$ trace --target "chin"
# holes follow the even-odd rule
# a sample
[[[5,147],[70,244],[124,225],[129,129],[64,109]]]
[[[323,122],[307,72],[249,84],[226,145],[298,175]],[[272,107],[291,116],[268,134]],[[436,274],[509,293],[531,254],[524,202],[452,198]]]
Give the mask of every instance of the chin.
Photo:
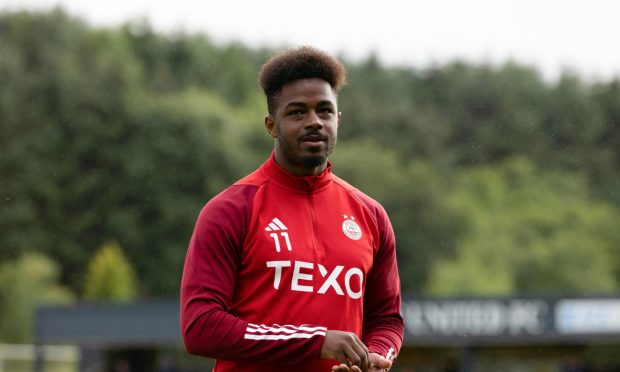
[[[327,156],[325,155],[311,155],[309,156],[305,156],[301,157],[300,162],[304,167],[312,168],[320,166],[324,164],[327,160]]]

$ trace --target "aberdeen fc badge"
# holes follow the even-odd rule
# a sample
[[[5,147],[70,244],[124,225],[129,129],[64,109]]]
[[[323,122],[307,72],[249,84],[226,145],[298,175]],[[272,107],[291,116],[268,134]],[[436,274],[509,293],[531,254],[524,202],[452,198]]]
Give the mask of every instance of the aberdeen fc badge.
[[[357,240],[361,239],[362,235],[362,231],[359,226],[355,221],[355,218],[351,216],[347,216],[346,214],[342,216],[346,219],[343,221],[342,228],[343,233],[349,238],[353,240]]]

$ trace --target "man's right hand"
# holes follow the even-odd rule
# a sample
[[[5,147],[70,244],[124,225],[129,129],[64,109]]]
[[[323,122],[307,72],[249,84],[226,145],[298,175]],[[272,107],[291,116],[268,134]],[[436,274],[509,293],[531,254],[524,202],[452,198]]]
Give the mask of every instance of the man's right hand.
[[[328,359],[335,359],[350,367],[357,366],[363,371],[367,371],[369,367],[369,353],[367,348],[362,342],[354,333],[335,330],[328,330],[326,334],[324,343],[321,352],[321,358]]]

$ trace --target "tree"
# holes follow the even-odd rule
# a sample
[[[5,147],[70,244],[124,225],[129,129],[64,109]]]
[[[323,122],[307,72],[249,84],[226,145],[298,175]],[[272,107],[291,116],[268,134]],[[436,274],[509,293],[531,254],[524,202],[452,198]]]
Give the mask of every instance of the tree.
[[[598,159],[593,159],[597,164],[597,171],[592,180],[592,187],[599,196],[612,201],[618,206],[620,206],[620,194],[616,190],[620,180],[620,142],[620,79],[616,78],[615,80],[605,83],[596,84],[593,88],[593,97],[604,117],[605,128],[596,140],[595,145],[598,149],[597,153],[600,154]]]
[[[224,146],[223,133],[238,135],[233,130],[243,125],[234,122],[235,112],[219,95],[204,88],[193,87],[175,90],[175,83],[155,91],[148,83],[148,66],[141,64],[142,54],[135,52],[126,32],[89,29],[59,11],[41,15],[20,13],[0,22],[7,32],[0,33],[0,54],[8,52],[12,57],[0,60],[0,142],[3,152],[0,158],[0,227],[3,233],[0,239],[0,259],[6,259],[31,246],[55,257],[62,266],[62,281],[79,290],[92,250],[111,236],[117,238],[143,279],[146,292],[168,297],[176,292],[185,249],[198,211],[208,199],[238,177],[237,156],[228,156],[234,152],[249,152]],[[160,40],[158,35],[151,35],[155,46]],[[242,161],[252,163],[246,155]]]
[[[32,325],[36,307],[45,304],[65,304],[71,302],[75,296],[65,287],[59,284],[60,268],[56,263],[47,257],[38,253],[25,253],[18,258],[0,263],[0,342],[10,342],[23,343],[32,341]]]
[[[456,257],[435,262],[427,289],[429,293],[447,295],[483,294],[487,295],[584,293],[611,293],[620,286],[615,276],[618,265],[616,248],[620,242],[620,211],[589,196],[584,178],[578,174],[563,172],[549,172],[538,169],[526,158],[513,158],[501,163],[496,167],[484,166],[461,171],[458,175],[452,192],[447,198],[454,208],[467,218],[468,226],[458,238]]]
[[[196,216],[204,203],[229,184],[259,166],[273,143],[261,124],[266,105],[254,78],[270,50],[252,49],[237,43],[216,45],[206,35],[166,34],[153,31],[146,21],[112,29],[97,29],[59,10],[44,13],[22,12],[0,14],[0,232],[0,262],[10,260],[29,250],[41,251],[59,263],[62,283],[81,291],[86,266],[97,246],[114,236],[137,271],[144,295],[175,296],[184,255]],[[364,61],[347,63],[349,84],[338,98],[343,117],[339,130],[341,141],[334,155],[336,172],[385,204],[397,234],[404,289],[422,291],[435,262],[453,259],[466,246],[465,231],[478,228],[458,200],[469,196],[452,191],[453,178],[460,186],[472,166],[496,166],[506,159],[525,155],[541,175],[569,172],[585,182],[581,194],[596,195],[619,206],[620,155],[618,81],[590,84],[567,73],[556,83],[544,82],[535,69],[510,63],[500,66],[452,63],[423,70],[382,65],[376,55]],[[575,237],[559,238],[554,244],[562,246]],[[485,215],[489,211],[474,207],[470,213]],[[556,223],[570,227],[570,218]],[[601,229],[617,228],[603,223]]]
[[[388,213],[396,235],[398,261],[401,280],[403,290],[420,293],[425,286],[433,262],[442,258],[450,257],[454,254],[455,240],[463,224],[442,201],[442,195],[445,191],[446,184],[441,175],[429,163],[422,161],[410,162],[399,158],[398,152],[380,145],[370,139],[360,142],[350,142],[340,143],[332,156],[334,173],[351,183],[381,203]]]
[[[136,295],[136,276],[132,267],[123,253],[117,242],[108,242],[101,246],[90,262],[85,282],[84,291],[84,298],[92,300],[109,300],[125,302],[133,299]]]

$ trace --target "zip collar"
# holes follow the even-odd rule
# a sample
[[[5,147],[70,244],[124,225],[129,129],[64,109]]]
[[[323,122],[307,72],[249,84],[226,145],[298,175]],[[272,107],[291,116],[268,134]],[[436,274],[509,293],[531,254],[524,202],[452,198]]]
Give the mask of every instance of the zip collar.
[[[276,163],[273,150],[270,156],[261,166],[260,169],[268,176],[270,180],[291,189],[305,193],[310,193],[317,192],[326,187],[333,181],[331,171],[332,165],[328,160],[326,169],[320,174],[316,176],[296,176],[287,171],[278,164]]]

